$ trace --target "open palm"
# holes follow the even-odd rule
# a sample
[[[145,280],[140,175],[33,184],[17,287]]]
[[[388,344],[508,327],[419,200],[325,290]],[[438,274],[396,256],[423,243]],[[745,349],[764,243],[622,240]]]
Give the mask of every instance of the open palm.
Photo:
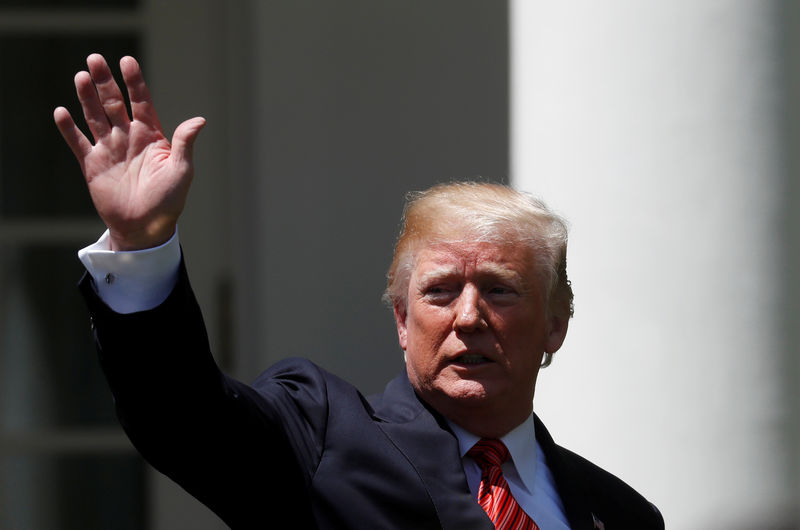
[[[193,142],[206,121],[202,118],[193,118],[178,125],[171,144],[164,135],[139,65],[133,57],[125,57],[119,62],[130,100],[133,120],[129,118],[122,94],[104,58],[96,53],[87,58],[88,72],[79,72],[75,77],[75,85],[87,125],[94,139],[94,145],[79,129],[68,111],[62,107],[55,109],[54,116],[57,127],[80,163],[96,209],[110,231],[112,250],[133,250],[157,246],[170,238],[184,206],[193,174],[191,155]]]

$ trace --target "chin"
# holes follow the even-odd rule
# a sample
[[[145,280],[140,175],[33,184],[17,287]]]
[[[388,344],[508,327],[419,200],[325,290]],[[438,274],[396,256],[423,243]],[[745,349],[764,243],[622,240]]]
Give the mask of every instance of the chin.
[[[484,403],[491,398],[492,391],[487,386],[480,382],[472,380],[461,380],[459,381],[450,383],[442,386],[439,390],[441,394],[452,400],[465,404],[472,404],[479,405]]]

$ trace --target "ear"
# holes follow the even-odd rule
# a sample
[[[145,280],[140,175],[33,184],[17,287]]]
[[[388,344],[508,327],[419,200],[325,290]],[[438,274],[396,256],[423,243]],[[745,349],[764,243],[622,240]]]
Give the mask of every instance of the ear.
[[[400,347],[405,351],[407,348],[407,328],[406,324],[407,312],[405,305],[400,302],[395,302],[393,305],[393,311],[396,323]]]
[[[551,315],[549,319],[549,328],[545,346],[545,352],[552,354],[556,352],[560,348],[564,341],[567,333],[569,318],[560,317]]]

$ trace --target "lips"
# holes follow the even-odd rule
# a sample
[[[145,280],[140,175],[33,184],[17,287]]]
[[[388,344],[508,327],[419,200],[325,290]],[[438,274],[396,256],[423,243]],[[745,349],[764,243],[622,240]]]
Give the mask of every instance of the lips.
[[[453,362],[461,364],[470,365],[477,365],[492,362],[491,360],[484,356],[479,354],[464,354],[453,360]]]

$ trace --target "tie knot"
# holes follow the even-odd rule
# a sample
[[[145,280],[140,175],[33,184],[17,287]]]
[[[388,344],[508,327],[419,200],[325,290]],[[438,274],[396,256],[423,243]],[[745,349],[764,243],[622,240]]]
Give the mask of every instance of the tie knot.
[[[509,459],[510,455],[508,450],[504,443],[497,439],[481,439],[468,451],[467,455],[474,459],[478,465],[482,468],[489,466],[500,466]]]

